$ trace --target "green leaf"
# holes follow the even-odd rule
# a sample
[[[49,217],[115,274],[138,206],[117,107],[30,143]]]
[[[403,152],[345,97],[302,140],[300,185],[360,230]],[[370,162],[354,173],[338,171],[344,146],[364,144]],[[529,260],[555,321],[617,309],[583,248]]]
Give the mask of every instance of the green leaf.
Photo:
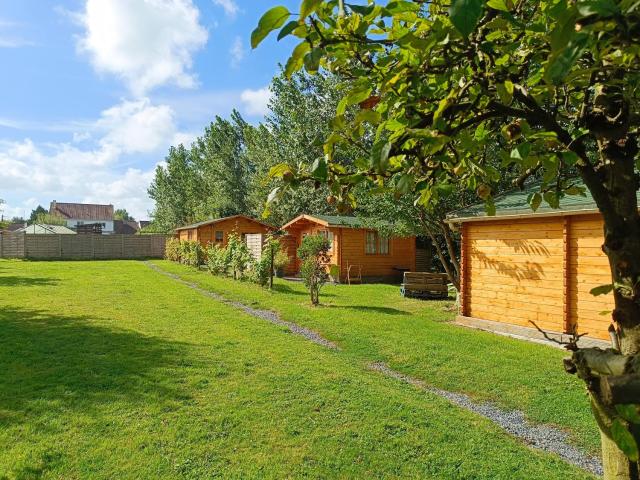
[[[313,48],[304,58],[304,65],[307,72],[313,74],[317,72],[319,68],[319,64],[321,57],[322,59],[323,51],[321,48]]]
[[[284,163],[280,163],[271,167],[269,171],[269,177],[272,178],[282,178],[286,172],[291,172],[291,168],[288,164]]]
[[[638,461],[640,456],[638,446],[633,436],[625,426],[620,419],[616,418],[612,423],[610,431],[611,431],[611,436],[615,443],[630,460],[634,462]]]
[[[354,120],[354,125],[358,125],[363,122],[366,121],[374,125],[378,124],[381,119],[381,115],[374,110],[369,109],[365,109],[358,112]]]
[[[300,25],[298,21],[293,20],[289,22],[280,30],[280,31],[277,37],[278,42],[279,41],[290,34]]]
[[[399,194],[406,194],[412,188],[414,183],[414,179],[413,175],[407,174],[402,174],[398,179],[396,185],[396,192]]]
[[[513,83],[509,81],[505,81],[504,84],[497,84],[496,87],[498,95],[502,103],[506,105],[510,105],[512,101],[513,97],[514,87]]]
[[[322,2],[322,0],[303,0],[301,5],[300,12],[300,18],[303,19],[305,18],[315,11]]]
[[[285,67],[285,77],[290,78],[296,72],[301,69],[304,60],[304,56],[310,51],[310,46],[305,40],[295,47],[291,56],[288,60]]]
[[[251,35],[251,45],[254,50],[257,47],[271,31],[281,27],[290,16],[289,10],[283,6],[276,6],[267,11],[260,19],[257,27],[253,31]]]
[[[390,151],[392,146],[391,143],[384,140],[382,140],[375,143],[371,151],[372,159],[372,164],[375,169],[380,173],[385,172],[388,166],[389,162],[389,157]]]
[[[580,57],[587,46],[589,35],[581,32],[582,33],[575,33],[573,37],[564,48],[559,49],[556,53],[552,54],[549,59],[546,68],[546,78],[555,85],[560,85],[565,76],[569,73],[574,64]]]
[[[613,0],[583,0],[577,2],[576,6],[579,14],[584,17],[592,15],[597,15],[603,17],[610,17],[616,15],[621,12]]]
[[[624,420],[636,424],[640,424],[640,405],[630,404],[619,404],[614,406],[619,414]]]
[[[327,178],[328,173],[327,160],[323,157],[318,157],[314,162],[311,168],[311,174],[314,179],[324,182]]]
[[[511,9],[507,4],[506,0],[488,0],[486,4],[487,4],[487,6],[496,10],[505,11],[510,11]]]
[[[466,38],[473,32],[482,14],[483,8],[483,0],[452,0],[451,6],[449,10],[450,20],[457,30]]]
[[[542,196],[540,193],[536,192],[529,198],[529,202],[531,207],[534,212],[538,209],[542,202]]]
[[[591,295],[597,296],[609,294],[613,290],[614,286],[613,284],[607,284],[605,285],[601,285],[590,290]]]
[[[354,12],[364,16],[368,15],[372,12],[375,7],[375,5],[371,4],[366,6],[351,4],[347,3],[346,5]]]

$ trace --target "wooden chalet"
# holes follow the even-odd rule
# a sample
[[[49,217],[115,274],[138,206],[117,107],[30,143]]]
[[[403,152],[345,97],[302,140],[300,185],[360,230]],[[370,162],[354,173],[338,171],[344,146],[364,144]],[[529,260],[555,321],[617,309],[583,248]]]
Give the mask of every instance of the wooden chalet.
[[[223,247],[227,245],[228,239],[230,234],[235,233],[244,239],[248,234],[266,234],[274,230],[274,227],[244,215],[236,215],[227,217],[209,220],[193,224],[180,227],[175,230],[176,234],[181,241],[192,240],[200,242],[204,247],[210,243],[217,244]]]
[[[555,209],[543,204],[535,213],[529,208],[527,197],[540,189],[538,185],[532,185],[523,190],[496,197],[496,216],[486,216],[483,205],[477,205],[457,212],[448,219],[461,230],[461,319],[497,322],[533,328],[531,321],[546,331],[562,333],[579,332],[598,339],[609,339],[608,328],[611,323],[610,311],[614,308],[612,295],[594,297],[589,291],[595,287],[612,282],[608,260],[601,248],[603,241],[603,220],[591,196],[566,196],[561,201],[561,208]]]
[[[329,269],[335,272],[341,282],[349,282],[367,280],[400,280],[404,271],[416,271],[416,236],[386,238],[377,231],[363,227],[358,218],[346,216],[300,215],[281,227],[287,234],[282,241],[289,255],[290,262],[284,272],[288,275],[295,275],[299,272],[300,262],[297,256],[297,249],[305,236],[313,234],[325,235],[331,242]]]

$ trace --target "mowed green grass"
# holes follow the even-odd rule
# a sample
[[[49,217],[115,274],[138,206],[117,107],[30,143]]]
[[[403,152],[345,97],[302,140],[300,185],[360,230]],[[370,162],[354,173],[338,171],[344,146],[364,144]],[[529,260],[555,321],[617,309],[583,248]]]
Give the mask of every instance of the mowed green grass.
[[[435,387],[468,394],[477,400],[493,402],[505,408],[522,410],[532,422],[554,424],[569,432],[576,444],[595,454],[599,454],[600,436],[591,412],[583,381],[565,373],[561,359],[569,354],[563,350],[448,324],[455,316],[452,303],[401,298],[398,285],[328,285],[321,291],[321,307],[310,307],[303,284],[276,279],[275,291],[270,292],[247,282],[235,282],[168,261],[153,261],[156,265],[189,281],[233,299],[278,312],[286,319],[314,329],[341,345],[345,352],[358,362],[384,361],[397,370],[421,379]]]
[[[433,320],[445,316],[436,306],[412,302],[383,307],[409,312],[405,314],[363,307],[377,307],[392,291],[384,286],[326,289],[333,305],[311,310],[297,285],[278,283],[280,293],[265,293],[254,286],[217,279],[159,261],[163,268],[176,270],[226,294],[249,301],[276,302],[289,314],[307,312],[299,322],[314,326],[344,347],[336,353],[215,301],[153,271],[140,262],[0,262],[0,478],[120,479],[125,478],[505,478],[584,478],[588,475],[553,456],[530,449],[482,418],[455,407],[444,400],[362,368],[370,355],[410,372],[442,372],[427,380],[442,384],[447,376],[464,377],[462,370],[446,365],[445,356],[475,359],[468,371],[477,378],[491,378],[478,372],[494,361],[462,344],[480,333],[458,330]],[[512,399],[518,390],[529,397],[533,388],[525,378],[518,386],[506,356],[491,382],[472,388],[485,398],[495,397],[511,377]],[[409,319],[436,332],[431,343],[416,335],[418,327],[409,328],[394,355],[391,345]],[[519,343],[498,339],[507,355]],[[442,329],[448,329],[449,355],[444,353]],[[410,351],[431,350],[418,358],[406,349],[410,342],[417,344]],[[547,370],[533,359],[525,360],[531,370]],[[353,307],[340,308],[347,295],[353,296]],[[559,354],[538,353],[537,359],[555,357]],[[355,336],[369,327],[358,346]],[[553,399],[554,384],[543,396]],[[577,390],[566,378],[565,390]],[[465,390],[472,382],[467,379],[458,389]],[[418,365],[425,358],[432,366]]]

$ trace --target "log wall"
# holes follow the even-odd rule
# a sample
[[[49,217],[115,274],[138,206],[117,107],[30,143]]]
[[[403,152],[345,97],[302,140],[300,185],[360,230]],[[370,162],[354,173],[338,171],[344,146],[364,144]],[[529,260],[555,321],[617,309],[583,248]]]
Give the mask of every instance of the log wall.
[[[575,215],[573,216],[471,222],[463,224],[463,314],[471,317],[531,327],[531,320],[543,329],[556,332],[569,332],[576,326],[579,333],[587,333],[592,337],[608,339],[607,327],[610,323],[610,315],[601,315],[601,311],[612,310],[612,297],[593,297],[589,292],[593,287],[611,282],[607,257],[602,253],[603,233],[602,221],[599,215]]]

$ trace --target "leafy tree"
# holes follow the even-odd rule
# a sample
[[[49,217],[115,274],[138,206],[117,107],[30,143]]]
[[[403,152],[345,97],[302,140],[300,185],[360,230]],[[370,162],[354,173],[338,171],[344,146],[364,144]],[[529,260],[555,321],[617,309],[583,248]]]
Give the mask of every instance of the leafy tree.
[[[340,97],[337,91],[338,82],[334,75],[310,75],[299,73],[288,79],[282,74],[275,77],[270,86],[271,91],[270,110],[263,123],[246,131],[247,154],[256,168],[254,187],[252,191],[252,210],[254,215],[261,215],[264,209],[264,201],[268,194],[278,183],[269,177],[269,173],[274,166],[285,164],[291,169],[296,169],[300,165],[311,165],[319,157],[323,156],[322,139],[330,134],[330,122]],[[269,220],[280,226],[299,214],[312,212],[318,214],[335,212],[335,207],[326,201],[330,193],[325,185],[304,185],[294,190],[287,191],[276,204],[272,204],[267,212]],[[350,147],[341,152],[344,158],[351,154]]]
[[[248,204],[248,198],[251,186],[254,167],[245,154],[244,133],[248,125],[238,112],[234,110],[229,121],[218,116],[205,130],[204,134],[195,141],[190,151],[197,172],[201,176],[203,184],[202,197],[198,199],[200,203],[199,217],[213,216],[220,217],[247,213],[249,209]]]
[[[39,204],[31,213],[29,218],[29,222],[30,224],[35,222],[39,215],[48,214],[48,210],[47,210]]]
[[[26,222],[24,218],[23,217],[19,217],[15,216],[17,217],[12,217],[11,222],[12,223],[24,223]]]
[[[612,284],[600,290],[613,292],[615,307],[612,317],[619,350],[577,349],[566,366],[585,380],[602,435],[605,478],[638,478],[639,434],[637,407],[621,408],[619,401],[640,398],[640,219],[636,197],[640,181],[637,171],[638,98],[640,13],[635,0],[519,1],[504,0],[398,1],[360,5],[347,4],[342,0],[303,0],[299,18],[286,23],[292,14],[284,7],[275,7],[264,14],[252,35],[253,48],[273,30],[282,27],[280,37],[292,35],[301,39],[284,69],[288,75],[304,67],[309,73],[325,69],[350,79],[333,121],[334,134],[325,139],[325,160],[311,168],[280,172],[286,185],[308,179],[326,181],[341,204],[350,202],[349,194],[354,184],[367,181],[417,196],[424,206],[436,202],[441,190],[452,184],[473,190],[485,200],[489,214],[494,210],[492,199],[501,172],[486,159],[497,146],[503,166],[517,170],[523,183],[531,175],[541,175],[540,189],[528,199],[534,211],[543,201],[557,207],[565,196],[582,193],[573,176],[578,175],[592,195],[604,219],[604,246],[611,265]],[[335,147],[344,143],[360,143],[365,123],[375,130],[371,149],[363,145],[363,155],[348,169],[334,158]],[[344,114],[351,105],[362,109],[352,120]]]
[[[136,219],[130,215],[127,211],[127,210],[123,208],[121,209],[116,209],[114,212],[114,219],[118,220],[129,221],[133,221]]]
[[[206,191],[202,178],[197,169],[190,152],[182,144],[177,147],[171,147],[165,160],[167,166],[158,166],[153,180],[148,190],[149,195],[155,202],[155,208],[152,216],[154,223],[159,230],[167,232],[178,226],[202,219],[200,205],[200,199],[204,197]]]
[[[36,217],[33,223],[48,225],[66,225],[66,221],[61,217],[57,215],[53,215],[47,212],[43,213],[39,213]]]
[[[326,266],[329,260],[328,252],[330,248],[330,243],[328,239],[321,235],[307,235],[302,241],[298,251],[298,256],[302,261],[300,269],[300,273],[305,285],[309,289],[311,305],[318,305],[320,290],[329,279],[329,275]]]

